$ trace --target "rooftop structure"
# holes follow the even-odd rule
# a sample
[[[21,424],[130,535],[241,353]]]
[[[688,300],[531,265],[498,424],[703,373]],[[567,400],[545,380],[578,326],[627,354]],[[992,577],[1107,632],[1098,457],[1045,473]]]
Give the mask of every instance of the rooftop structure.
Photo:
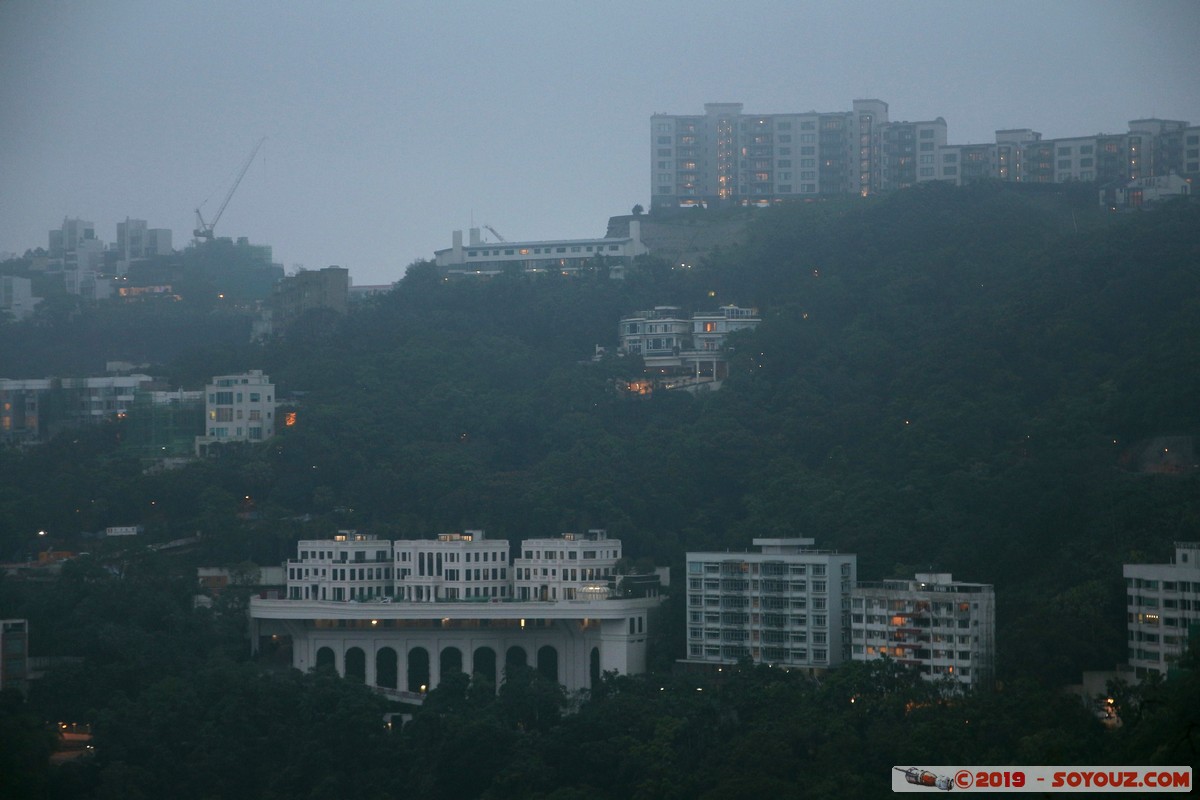
[[[634,258],[648,252],[640,238],[640,224],[636,221],[630,222],[629,236],[571,240],[510,241],[484,242],[479,228],[470,228],[468,243],[464,246],[461,231],[454,231],[451,248],[435,251],[435,265],[447,276],[471,276],[488,277],[512,271],[523,274],[576,274],[589,270],[607,270],[610,278],[621,278]]]

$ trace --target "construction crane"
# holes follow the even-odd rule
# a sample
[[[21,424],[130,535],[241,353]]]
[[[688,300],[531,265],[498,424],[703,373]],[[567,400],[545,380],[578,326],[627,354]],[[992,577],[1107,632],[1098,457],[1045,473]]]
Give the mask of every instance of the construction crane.
[[[484,228],[490,232],[501,242],[507,242],[507,240],[501,235],[491,226],[485,224]]]
[[[242,167],[211,222],[206,223],[199,208],[195,209],[197,226],[193,233],[196,238],[211,241],[214,237],[214,229],[257,153],[265,141],[265,137],[257,142]]]

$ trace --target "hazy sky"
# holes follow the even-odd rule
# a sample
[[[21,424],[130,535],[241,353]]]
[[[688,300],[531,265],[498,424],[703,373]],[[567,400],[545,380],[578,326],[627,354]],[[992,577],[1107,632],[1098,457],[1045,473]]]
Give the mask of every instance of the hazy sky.
[[[701,114],[705,101],[743,102],[747,112],[847,111],[856,97],[888,101],[891,120],[947,119],[950,143],[991,141],[997,128],[1031,127],[1050,137],[1126,131],[1128,120],[1151,116],[1200,122],[1200,3],[1195,0],[947,2],[802,2],[798,0],[537,2],[254,2],[147,0],[0,0],[0,253],[47,245],[47,231],[67,216],[91,220],[104,241],[115,241],[116,223],[127,216],[172,229],[176,249],[189,241],[198,203],[211,219],[257,139],[268,138],[215,231],[270,246],[287,269],[346,265],[355,284],[391,282],[410,263],[450,244],[451,231],[488,223],[510,240],[602,236],[607,218],[649,201],[649,118],[652,113]]]

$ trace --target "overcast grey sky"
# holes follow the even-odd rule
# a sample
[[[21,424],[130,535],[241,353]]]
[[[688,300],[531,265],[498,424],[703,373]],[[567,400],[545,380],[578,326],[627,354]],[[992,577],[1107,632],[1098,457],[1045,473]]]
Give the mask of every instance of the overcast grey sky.
[[[488,223],[510,240],[602,236],[607,218],[649,201],[649,118],[652,113],[700,114],[706,101],[742,102],[749,113],[848,110],[855,97],[888,101],[891,120],[947,119],[950,143],[990,141],[997,128],[1031,127],[1050,137],[1125,131],[1129,120],[1152,116],[1200,122],[1200,3],[1195,0],[1015,0],[1008,2],[802,2],[798,0],[537,2],[233,2],[0,0],[0,253],[47,245],[47,231],[67,216],[91,219],[106,242],[126,215],[172,229],[177,249],[189,241],[198,203],[211,218],[257,139],[269,137],[215,230],[271,246],[285,268],[346,265],[356,284],[391,282],[412,262],[450,244],[451,231]]]

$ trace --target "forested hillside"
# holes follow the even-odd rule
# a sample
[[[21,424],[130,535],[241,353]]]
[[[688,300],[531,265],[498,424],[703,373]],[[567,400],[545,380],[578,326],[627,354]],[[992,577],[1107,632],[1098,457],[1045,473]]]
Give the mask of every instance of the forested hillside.
[[[198,385],[215,371],[262,367],[287,395],[301,397],[297,424],[258,450],[152,477],[93,435],[28,454],[4,453],[0,537],[44,527],[93,529],[143,516],[165,536],[208,529],[228,560],[285,558],[301,528],[284,518],[315,514],[304,535],[322,535],[336,525],[410,537],[473,526],[510,539],[604,526],[635,556],[677,565],[688,548],[747,548],[755,535],[812,535],[820,546],[858,553],[860,579],[873,580],[932,567],[998,586],[1001,668],[1064,682],[1084,667],[1108,667],[1124,655],[1122,562],[1166,558],[1172,541],[1200,533],[1198,474],[1147,475],[1130,468],[1129,454],[1149,437],[1198,433],[1200,384],[1200,210],[1185,204],[1128,216],[1105,215],[1086,202],[989,186],[958,189],[936,185],[869,202],[784,206],[766,212],[741,244],[687,270],[650,259],[626,280],[500,277],[490,282],[443,282],[429,265],[415,265],[397,289],[343,319],[314,313],[287,338],[257,351],[223,346],[192,350],[172,365],[177,379]],[[765,320],[757,332],[734,340],[732,376],[722,391],[699,396],[660,392],[649,398],[624,397],[612,379],[639,371],[636,359],[589,360],[597,343],[613,350],[619,317],[660,303],[710,309],[723,302],[757,306]],[[263,519],[252,542],[238,534],[234,500],[250,493]],[[72,469],[80,480],[43,480]]]
[[[261,460],[276,500],[291,508],[307,508],[317,495],[354,510],[360,521],[410,535],[472,525],[509,537],[605,525],[635,553],[675,564],[687,548],[746,548],[754,535],[804,535],[859,556],[860,578],[875,579],[931,567],[999,587],[1002,661],[1008,668],[1066,681],[1082,666],[1107,666],[1124,657],[1122,561],[1166,558],[1172,540],[1193,536],[1200,521],[1196,474],[1146,476],[1123,468],[1128,452],[1149,436],[1197,433],[1200,336],[1200,215],[1192,205],[1127,217],[1107,216],[1058,196],[1025,195],[995,187],[964,189],[935,186],[865,205],[779,207],[759,223],[747,245],[726,250],[688,271],[651,264],[624,285],[595,281],[502,279],[489,284],[445,284],[421,266],[374,308],[275,352],[268,369],[286,387],[308,391],[299,427]],[[727,302],[758,306],[766,320],[757,333],[736,342],[734,374],[724,390],[708,397],[661,393],[647,400],[620,397],[609,380],[637,367],[621,360],[582,364],[594,344],[613,345],[619,316],[663,302],[701,309]]]

